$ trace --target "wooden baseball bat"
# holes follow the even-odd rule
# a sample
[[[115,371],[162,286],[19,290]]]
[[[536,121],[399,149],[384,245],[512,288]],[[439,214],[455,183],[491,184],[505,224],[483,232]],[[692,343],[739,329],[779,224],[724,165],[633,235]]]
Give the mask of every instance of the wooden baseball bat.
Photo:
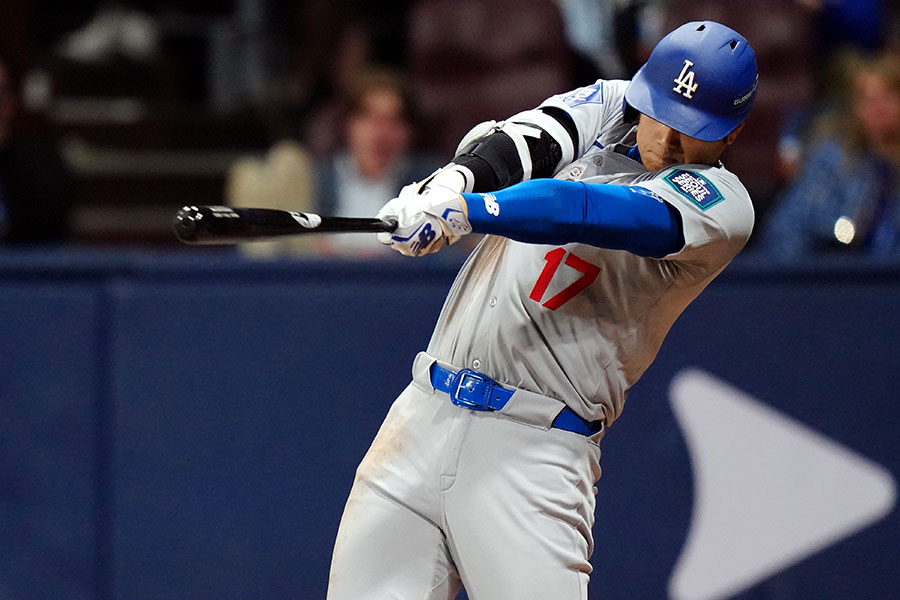
[[[197,245],[230,244],[288,236],[315,233],[340,232],[393,232],[397,226],[396,220],[390,219],[338,217],[265,208],[242,208],[222,206],[186,206],[178,211],[174,220],[175,236],[184,243]]]

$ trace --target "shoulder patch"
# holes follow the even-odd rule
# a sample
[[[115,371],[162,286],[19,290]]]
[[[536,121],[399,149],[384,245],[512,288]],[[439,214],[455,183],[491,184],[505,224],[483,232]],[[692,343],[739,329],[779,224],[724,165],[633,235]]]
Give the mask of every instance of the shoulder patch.
[[[695,204],[703,211],[707,210],[722,201],[724,197],[714,184],[701,174],[678,169],[663,178],[672,188]]]
[[[563,102],[567,105],[571,107],[589,103],[602,104],[604,101],[604,96],[603,83],[599,84],[580,88],[563,97]]]

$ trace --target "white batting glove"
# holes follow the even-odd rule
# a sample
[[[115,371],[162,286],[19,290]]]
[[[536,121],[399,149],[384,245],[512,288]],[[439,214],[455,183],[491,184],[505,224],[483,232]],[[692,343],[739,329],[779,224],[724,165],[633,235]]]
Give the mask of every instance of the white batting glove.
[[[377,214],[377,218],[395,218],[398,224],[397,229],[392,233],[377,233],[380,242],[391,247],[404,255],[416,257],[435,252],[459,240],[461,236],[470,233],[472,229],[467,218],[467,207],[463,198],[457,191],[441,186],[427,186],[422,193],[417,194],[420,184],[411,184],[402,189],[399,196],[388,202]]]

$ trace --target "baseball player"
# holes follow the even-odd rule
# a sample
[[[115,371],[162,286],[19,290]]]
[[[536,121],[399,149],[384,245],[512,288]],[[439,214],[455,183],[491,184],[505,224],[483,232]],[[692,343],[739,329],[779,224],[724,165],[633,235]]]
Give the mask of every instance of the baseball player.
[[[505,121],[481,124],[463,139],[454,160],[423,183],[408,186],[378,214],[398,219],[397,231],[379,237],[404,255],[419,256],[438,250],[472,232],[487,234],[463,266],[450,291],[426,351],[414,358],[413,380],[395,402],[356,474],[335,543],[328,599],[452,599],[463,584],[472,600],[587,599],[601,438],[622,412],[627,392],[650,365],[674,320],[745,245],[755,220],[751,201],[740,181],[719,162],[720,153],[738,137],[755,95],[758,80],[755,54],[745,38],[718,22],[690,22],[664,37],[631,81],[604,81],[554,97]]]

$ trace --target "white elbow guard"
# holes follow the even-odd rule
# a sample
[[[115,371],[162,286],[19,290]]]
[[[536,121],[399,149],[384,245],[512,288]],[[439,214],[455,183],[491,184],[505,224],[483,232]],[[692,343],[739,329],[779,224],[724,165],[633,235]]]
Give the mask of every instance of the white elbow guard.
[[[494,120],[489,120],[475,125],[462,139],[456,149],[455,156],[460,154],[462,150],[473,142],[489,135],[499,130],[500,124]]]
[[[559,154],[553,170],[555,172],[565,165],[571,163],[574,159],[576,149],[572,137],[560,121],[540,109],[533,109],[516,114],[505,121],[488,121],[478,124],[464,136],[457,149],[457,155],[472,144],[497,132],[502,132],[513,142],[515,149],[515,156],[509,156],[506,164],[509,171],[514,171],[513,165],[517,162],[521,169],[521,180],[532,179],[534,160],[544,160],[552,142],[556,143]],[[544,143],[530,146],[526,138],[543,139]],[[538,156],[532,156],[532,152],[537,152]]]

